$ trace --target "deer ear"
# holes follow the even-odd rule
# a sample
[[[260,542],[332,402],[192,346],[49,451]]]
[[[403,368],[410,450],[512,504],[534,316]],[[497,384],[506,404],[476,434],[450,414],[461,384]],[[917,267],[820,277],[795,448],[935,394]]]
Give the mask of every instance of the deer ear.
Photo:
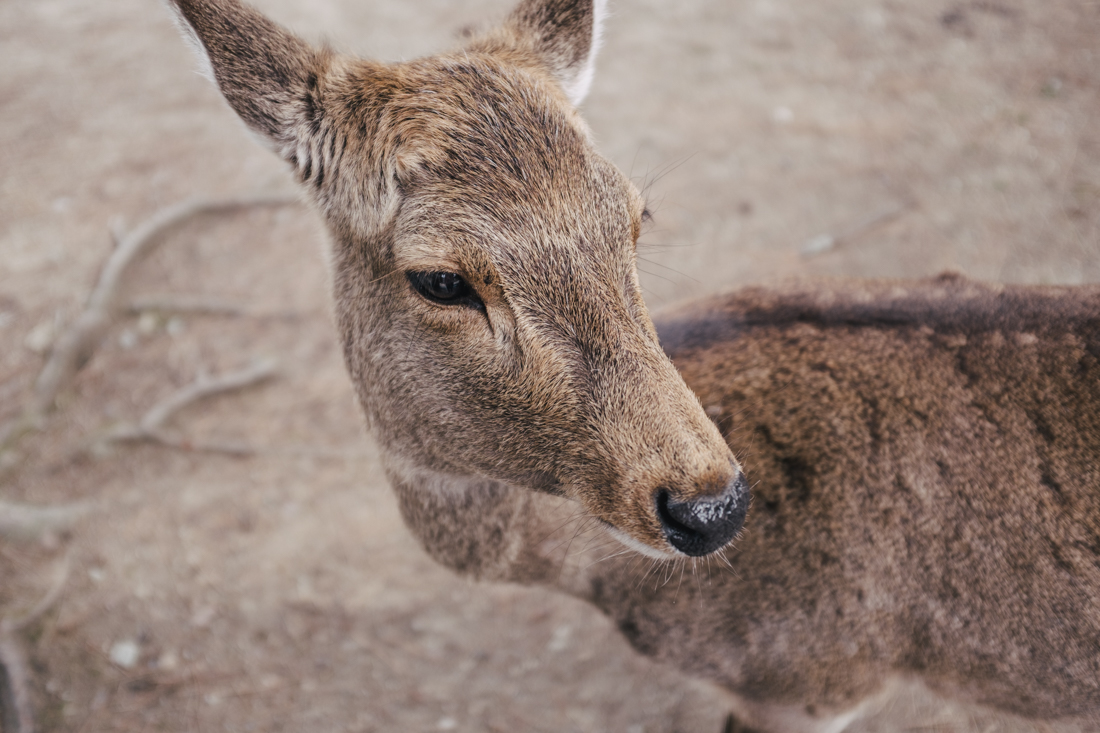
[[[311,130],[318,129],[322,107],[318,86],[327,65],[327,53],[315,49],[249,6],[234,0],[169,0],[168,5],[174,12],[181,28],[198,52],[208,72],[232,107],[247,125],[284,158],[298,165],[295,153]]]
[[[595,57],[599,45],[603,19],[606,14],[606,0],[524,0],[509,16],[507,25],[524,39],[552,72],[573,104],[578,105],[585,97],[593,79]]]

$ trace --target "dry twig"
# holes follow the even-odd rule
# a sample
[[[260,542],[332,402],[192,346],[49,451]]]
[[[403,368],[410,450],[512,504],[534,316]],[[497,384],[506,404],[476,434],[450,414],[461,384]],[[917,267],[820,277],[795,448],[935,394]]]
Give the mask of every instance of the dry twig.
[[[203,215],[232,213],[248,208],[285,206],[299,200],[291,195],[256,196],[222,200],[190,200],[158,212],[118,241],[118,245],[108,258],[100,272],[99,278],[83,310],[72,324],[55,342],[48,360],[37,378],[31,400],[20,417],[0,430],[0,452],[9,448],[26,432],[36,429],[53,406],[58,395],[90,358],[121,309],[120,292],[124,277],[131,268],[164,240],[167,234],[193,218]]]
[[[58,506],[33,506],[0,501],[0,539],[33,541],[52,533],[61,533],[68,530],[91,509],[91,504],[83,502]]]
[[[53,583],[47,592],[32,609],[20,617],[13,619],[6,619],[0,620],[0,636],[16,634],[23,631],[38,620],[55,605],[61,594],[70,574],[70,559],[67,554],[57,567]]]
[[[132,314],[139,314],[150,311],[165,313],[189,313],[234,316],[238,316],[246,313],[246,309],[236,304],[214,298],[210,298],[198,296],[146,296],[132,298],[126,309]]]
[[[127,305],[126,310],[130,315],[140,315],[146,313],[173,314],[173,313],[232,317],[245,316],[256,318],[283,319],[292,319],[302,316],[301,312],[293,310],[258,310],[214,297],[199,295],[147,295],[134,297]]]
[[[63,561],[51,588],[37,604],[23,617],[12,620],[5,619],[0,622],[0,725],[5,733],[34,733],[33,708],[30,693],[29,676],[23,644],[17,635],[44,615],[59,599],[69,574],[69,560],[67,556]]]
[[[127,442],[150,441],[173,447],[209,450],[239,454],[246,454],[255,452],[247,446],[207,444],[197,444],[166,432],[163,427],[174,415],[191,404],[211,396],[241,389],[260,383],[275,375],[277,367],[273,360],[261,360],[244,369],[214,377],[200,375],[190,384],[182,388],[152,407],[136,425],[130,424],[117,427],[106,436],[106,442]]]
[[[26,657],[18,637],[1,634],[0,639],[0,725],[5,733],[32,733],[34,729],[33,710],[29,690]]]

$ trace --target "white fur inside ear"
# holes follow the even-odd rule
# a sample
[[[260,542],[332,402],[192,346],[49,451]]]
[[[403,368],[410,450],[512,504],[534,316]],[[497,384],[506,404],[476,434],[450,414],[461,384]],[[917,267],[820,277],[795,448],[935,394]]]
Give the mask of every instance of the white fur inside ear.
[[[207,49],[200,39],[195,30],[182,13],[176,3],[171,0],[164,0],[164,4],[168,7],[174,23],[177,27],[185,41],[192,49],[198,62],[198,73],[214,84],[216,89],[219,85]],[[259,145],[274,152],[285,160],[291,160],[294,152],[293,146],[282,145],[255,130],[242,121],[242,125],[251,138],[255,140]]]
[[[601,44],[604,21],[607,14],[607,0],[593,0],[593,18],[592,39],[590,48],[586,58],[571,79],[562,81],[563,90],[574,106],[579,106],[588,94],[594,75],[596,57]]]
[[[213,68],[207,50],[194,29],[184,16],[177,5],[171,0],[164,0],[164,4],[168,7],[174,22],[186,42],[193,50],[199,63],[198,72],[213,83],[217,84]]]

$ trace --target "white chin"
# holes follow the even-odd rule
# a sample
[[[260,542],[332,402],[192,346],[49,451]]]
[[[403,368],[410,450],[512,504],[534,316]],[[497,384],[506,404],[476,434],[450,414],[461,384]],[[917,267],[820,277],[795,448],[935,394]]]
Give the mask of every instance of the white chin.
[[[645,556],[660,560],[673,560],[680,556],[680,553],[658,550],[635,539],[608,523],[601,520],[601,523],[613,537],[626,547]]]

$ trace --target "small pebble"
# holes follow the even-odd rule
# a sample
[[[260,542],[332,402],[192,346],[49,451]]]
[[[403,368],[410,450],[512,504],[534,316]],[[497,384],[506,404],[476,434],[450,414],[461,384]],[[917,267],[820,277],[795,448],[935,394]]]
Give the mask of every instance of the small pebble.
[[[30,351],[39,354],[45,353],[52,345],[56,335],[55,322],[51,319],[45,320],[36,325],[25,337],[24,344]]]
[[[260,686],[262,689],[269,690],[280,687],[283,683],[282,678],[277,675],[269,673],[262,676],[260,680]]]
[[[137,663],[140,656],[140,648],[137,642],[132,640],[122,640],[114,644],[110,649],[109,656],[111,661],[115,664],[124,669],[132,669]]]
[[[569,625],[561,625],[554,630],[552,637],[547,646],[547,651],[552,652],[559,652],[567,648],[573,628]]]
[[[174,650],[169,649],[163,652],[159,657],[157,661],[157,668],[164,671],[172,671],[178,668],[179,664],[178,656]]]
[[[802,248],[802,255],[810,255],[822,253],[831,249],[835,246],[836,238],[829,234],[820,234],[807,241]]]
[[[149,311],[142,313],[138,320],[137,327],[139,332],[144,335],[149,335],[156,331],[159,325],[159,319],[156,313]]]
[[[204,606],[196,611],[191,618],[191,624],[198,628],[204,628],[208,626],[214,618],[216,614],[216,609],[210,606]]]

